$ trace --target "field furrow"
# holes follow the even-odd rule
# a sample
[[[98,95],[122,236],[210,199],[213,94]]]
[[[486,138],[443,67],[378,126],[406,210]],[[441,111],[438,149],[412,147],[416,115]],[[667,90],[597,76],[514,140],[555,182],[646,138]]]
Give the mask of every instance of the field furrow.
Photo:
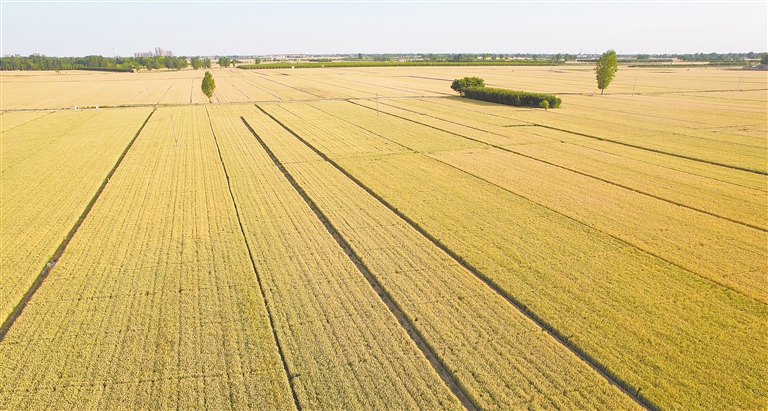
[[[56,408],[85,409],[294,409],[294,402],[233,205],[204,108],[158,109],[144,128],[64,253],[0,344],[0,409],[33,409]],[[179,142],[175,144],[169,116],[173,115]]]
[[[288,371],[302,409],[462,409],[459,404],[382,301],[313,212],[241,121],[240,115],[255,112],[253,107],[235,106],[211,110],[211,119],[228,173],[238,210],[284,353]]]
[[[638,407],[630,398],[611,385],[592,368],[521,312],[512,304],[377,200],[265,115],[255,112],[245,117],[352,248],[379,283],[401,309],[446,367],[458,381],[479,409],[556,408],[597,409],[613,406],[626,409]],[[284,117],[286,113],[279,106],[269,105],[263,108]]]
[[[629,386],[641,390],[641,395],[663,409],[757,409],[767,398],[759,392],[766,392],[764,367],[768,349],[764,342],[766,305],[710,282],[581,223],[471,175],[416,152],[349,157],[335,152],[328,143],[337,137],[313,125],[331,116],[307,104],[264,105],[265,109],[319,149],[392,206],[514,298]],[[369,147],[379,140],[424,145],[419,133],[382,137],[368,132]],[[337,103],[315,103],[322,110],[342,110]],[[366,126],[381,125],[384,119],[370,118]],[[361,121],[367,115],[354,111]]]

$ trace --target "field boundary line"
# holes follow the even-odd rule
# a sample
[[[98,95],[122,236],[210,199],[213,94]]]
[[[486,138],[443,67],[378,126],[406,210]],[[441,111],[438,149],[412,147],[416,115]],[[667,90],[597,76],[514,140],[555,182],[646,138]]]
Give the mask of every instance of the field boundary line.
[[[206,113],[208,117],[210,127],[227,183],[227,187],[234,207],[239,227],[245,243],[250,261],[260,290],[269,319],[271,331],[278,350],[285,373],[293,398],[296,409],[302,410],[287,364],[282,346],[276,332],[272,313],[263,290],[263,284],[254,260],[248,238],[245,232],[237,205],[231,186],[231,184],[227,169],[221,153],[220,147],[214,130],[208,109],[206,106]]]
[[[480,140],[414,120],[390,113],[384,112],[386,114],[411,122],[454,135],[503,151],[536,161],[577,174],[590,178],[668,203],[677,206],[685,208],[728,221],[737,224],[765,232],[768,232],[768,228],[763,227],[744,222],[727,217],[679,202],[661,197],[654,194],[643,191],[584,172],[561,165],[526,154],[514,150],[510,148],[489,143]],[[403,110],[426,116],[454,124],[461,125],[461,124],[411,110],[404,109]],[[505,136],[473,127],[469,126],[464,126],[472,129],[503,137]],[[350,101],[350,103],[366,108],[370,109],[372,108]],[[385,103],[380,104],[399,109],[403,108],[390,105]],[[554,142],[559,140],[551,138]]]
[[[274,117],[257,106],[261,110],[314,152],[374,198],[455,261],[470,272],[477,278],[514,307],[523,315],[534,323],[602,377],[611,385],[616,387],[647,411],[661,411],[658,407],[639,393],[642,387],[634,388],[614,374],[604,366],[580,348],[570,342],[570,336],[566,336],[532,311],[523,303],[509,294],[493,281],[459,255],[449,248],[401,211],[392,205],[336,162],[322,152]]]
[[[153,109],[136,132],[123,151],[112,168],[105,177],[100,186],[83,211],[80,216],[47,263],[44,266],[30,287],[8,317],[0,327],[0,342],[2,342],[17,318],[21,315],[26,306],[63,253],[91,210],[115,172],[142,131],[157,109]]]
[[[390,311],[407,334],[424,355],[444,383],[459,400],[467,411],[477,411],[478,409],[453,375],[437,356],[399,306],[373,275],[357,254],[311,198],[299,184],[271,150],[241,115],[242,121],[264,149],[277,167],[301,197],[352,262],[368,282],[374,291]],[[264,112],[274,120],[270,115]]]

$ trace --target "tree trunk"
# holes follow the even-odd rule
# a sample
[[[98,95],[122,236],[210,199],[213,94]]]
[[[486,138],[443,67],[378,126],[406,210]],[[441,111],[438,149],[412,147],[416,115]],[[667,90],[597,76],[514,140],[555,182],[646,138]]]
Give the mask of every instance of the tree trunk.
[[[603,95],[604,89],[601,89],[601,95]]]

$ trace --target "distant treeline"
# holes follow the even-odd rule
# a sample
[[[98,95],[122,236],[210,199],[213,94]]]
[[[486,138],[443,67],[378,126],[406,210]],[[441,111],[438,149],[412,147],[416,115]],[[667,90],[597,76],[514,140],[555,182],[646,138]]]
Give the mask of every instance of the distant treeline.
[[[526,107],[543,107],[541,103],[547,101],[547,108],[559,108],[563,102],[560,98],[553,95],[495,88],[481,87],[470,87],[462,90],[464,97],[472,99],[508,105]]]
[[[120,57],[112,58],[100,56],[71,57],[28,56],[30,57],[0,57],[0,70],[67,70],[90,69],[99,69],[105,71],[130,71],[144,68],[149,70],[162,68],[175,69],[182,69],[188,67],[189,63],[186,57],[165,56],[145,57]]]
[[[642,59],[638,58],[623,58],[616,61],[619,63],[671,63],[675,60],[671,59],[654,59],[646,58]]]
[[[387,67],[410,66],[549,66],[553,64],[552,61],[544,60],[490,60],[488,61],[465,61],[461,62],[443,61],[406,61],[402,62],[396,61],[341,61],[320,63],[318,62],[282,63],[250,64],[236,66],[242,69],[279,69],[302,68],[343,67]]]
[[[751,52],[747,53],[710,53],[706,54],[702,53],[676,55],[674,56],[683,61],[690,62],[741,62],[743,65],[745,59],[759,59],[766,53],[758,53]]]
[[[636,64],[629,64],[628,67],[633,68],[689,68],[712,67],[739,67],[754,64],[759,64],[759,62],[749,61],[714,61],[703,64],[699,63],[678,63],[674,64],[670,63],[658,63],[650,62],[652,63],[639,62]]]

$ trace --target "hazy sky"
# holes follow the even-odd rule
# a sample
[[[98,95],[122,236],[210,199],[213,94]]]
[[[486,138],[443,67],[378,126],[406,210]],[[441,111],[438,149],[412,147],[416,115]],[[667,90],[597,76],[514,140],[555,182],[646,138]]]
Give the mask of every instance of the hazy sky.
[[[1,53],[28,55],[36,52],[51,56],[80,56],[94,54],[132,56],[135,51],[149,51],[158,45],[179,55],[239,55],[285,53],[369,53],[422,52],[556,53],[601,52],[611,48],[620,53],[764,52],[768,50],[768,2],[505,2],[419,3],[393,2],[277,3],[255,2],[12,2],[1,0],[2,13]]]

